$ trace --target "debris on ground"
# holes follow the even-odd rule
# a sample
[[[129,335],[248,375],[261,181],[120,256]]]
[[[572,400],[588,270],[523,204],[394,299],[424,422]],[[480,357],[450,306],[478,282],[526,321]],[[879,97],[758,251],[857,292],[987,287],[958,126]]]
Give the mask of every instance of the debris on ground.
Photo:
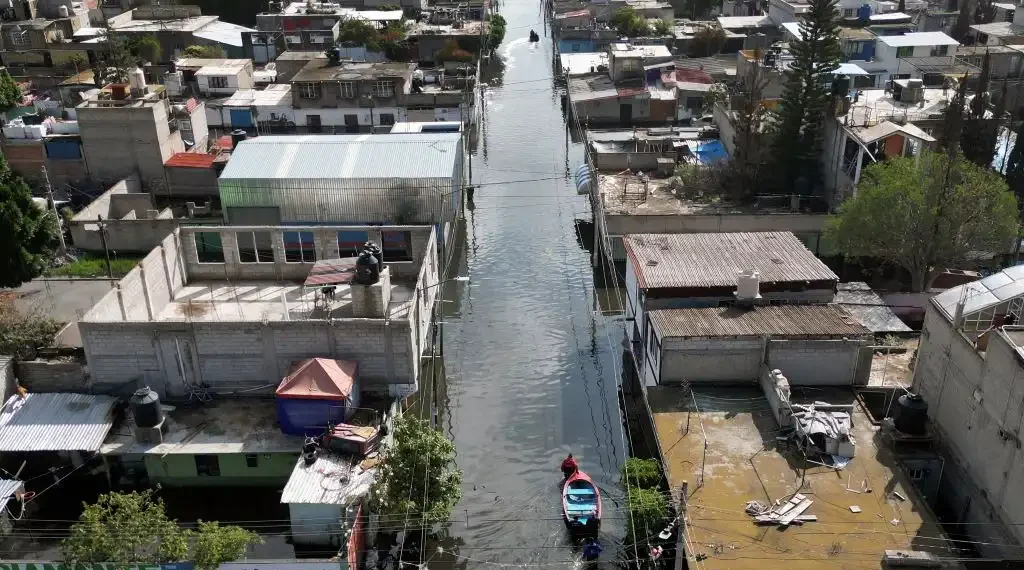
[[[850,504],[849,509],[852,513],[861,513],[862,511],[861,507],[860,507],[856,505],[851,505]]]
[[[817,515],[804,514],[814,502],[798,492],[787,501],[781,503],[777,502],[773,507],[769,507],[758,501],[749,501],[745,508],[745,512],[754,518],[755,525],[777,525],[783,527],[793,524],[798,525],[808,522],[817,522]]]

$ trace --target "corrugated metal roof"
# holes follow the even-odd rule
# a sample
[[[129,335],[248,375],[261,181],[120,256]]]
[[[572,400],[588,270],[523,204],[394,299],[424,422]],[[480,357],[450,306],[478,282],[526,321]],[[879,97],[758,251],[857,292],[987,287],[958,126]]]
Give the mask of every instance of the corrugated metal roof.
[[[15,493],[23,488],[24,483],[19,480],[0,479],[0,512],[6,509],[8,502]]]
[[[1006,269],[977,281],[971,282],[948,289],[932,297],[932,303],[938,307],[950,321],[955,317],[958,303],[964,302],[963,312],[964,316],[992,308],[1024,295],[1024,265],[1017,265]]]
[[[221,176],[220,180],[299,179],[363,179],[370,178],[389,179],[450,178],[460,160],[461,133],[401,133],[395,134],[277,136],[263,136],[241,142],[234,150],[231,159]]]
[[[904,323],[886,303],[865,282],[853,282],[849,283],[840,283],[834,301],[845,310],[859,322],[874,333],[885,333],[910,332],[912,329]]]
[[[213,155],[202,153],[180,152],[182,153],[176,153],[165,162],[165,167],[211,168],[216,157]]]
[[[628,235],[624,242],[641,288],[712,287],[735,286],[739,271],[754,270],[759,271],[761,283],[829,280],[838,281],[838,277],[790,232],[751,232],[743,233],[645,234]]]
[[[754,308],[728,307],[672,309],[650,311],[650,318],[660,338],[673,337],[726,337],[770,335],[780,337],[815,337],[856,336],[869,335],[870,331],[861,325],[846,311],[835,305],[778,305],[774,306],[758,306]]]
[[[116,400],[110,397],[68,393],[30,393],[23,397],[15,395],[8,399],[0,413],[0,452],[47,451],[98,451],[112,426],[112,409]]]
[[[364,470],[357,466],[353,466],[353,462],[358,460],[337,454],[321,454],[312,465],[306,465],[304,460],[300,457],[282,493],[281,502],[288,504],[294,503],[309,504],[327,504],[346,505],[367,494],[376,474],[376,469]]]

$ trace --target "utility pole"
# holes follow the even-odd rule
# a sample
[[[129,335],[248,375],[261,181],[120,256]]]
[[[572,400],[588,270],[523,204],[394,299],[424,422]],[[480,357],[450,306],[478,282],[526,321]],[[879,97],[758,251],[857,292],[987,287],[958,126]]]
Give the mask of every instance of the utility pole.
[[[109,249],[107,245],[106,236],[106,229],[101,215],[97,215],[98,221],[99,233],[105,256],[105,262],[108,279],[112,279],[112,274]]]
[[[44,165],[41,170],[44,180],[47,193],[47,198],[56,217],[60,244],[61,255],[66,255],[67,249],[64,237],[64,230],[61,216],[57,209],[47,171]]]

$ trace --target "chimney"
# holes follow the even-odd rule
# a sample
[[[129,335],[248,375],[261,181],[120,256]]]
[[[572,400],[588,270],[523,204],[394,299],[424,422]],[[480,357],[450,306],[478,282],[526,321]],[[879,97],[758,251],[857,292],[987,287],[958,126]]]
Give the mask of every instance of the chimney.
[[[737,282],[736,300],[739,305],[753,307],[761,297],[759,290],[759,273],[755,270],[747,270],[739,272]]]

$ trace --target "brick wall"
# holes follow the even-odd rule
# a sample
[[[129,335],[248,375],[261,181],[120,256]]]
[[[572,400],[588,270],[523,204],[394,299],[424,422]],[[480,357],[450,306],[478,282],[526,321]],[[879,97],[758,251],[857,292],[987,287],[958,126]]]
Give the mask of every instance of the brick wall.
[[[768,349],[768,369],[780,369],[792,385],[812,385],[849,386],[855,384],[857,378],[870,371],[870,362],[865,367],[862,363],[862,349],[868,346],[867,340],[771,340]]]

